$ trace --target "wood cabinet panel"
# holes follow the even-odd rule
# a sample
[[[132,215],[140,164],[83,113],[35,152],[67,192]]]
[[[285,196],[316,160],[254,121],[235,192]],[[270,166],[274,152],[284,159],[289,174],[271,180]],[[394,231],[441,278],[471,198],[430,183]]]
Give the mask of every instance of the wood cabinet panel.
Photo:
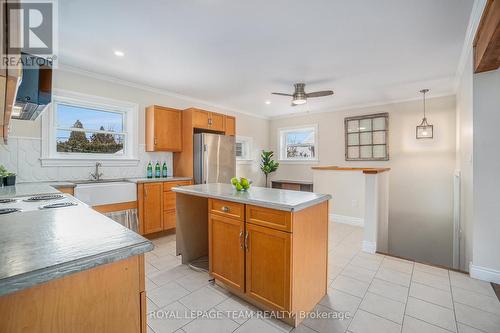
[[[210,127],[209,128],[214,131],[223,132],[225,131],[225,116],[222,114],[215,113],[211,112],[209,117],[210,117],[209,123]]]
[[[243,238],[244,228],[244,222],[239,220],[228,218],[214,214],[209,214],[209,270],[211,275],[225,283],[231,287],[244,293],[245,283],[245,258]]]
[[[210,213],[219,215],[239,220],[244,220],[245,205],[243,204],[227,201],[215,199],[209,199],[209,211]]]
[[[169,210],[175,210],[176,208],[176,193],[171,191],[167,191],[169,192],[164,192],[163,197],[163,209],[164,211]]]
[[[290,212],[277,210],[268,208],[249,205],[246,205],[246,219],[248,223],[250,223],[267,227],[279,230],[290,232],[292,231],[292,213]]]
[[[226,135],[235,136],[236,134],[236,118],[231,116],[226,116],[225,123],[225,133]]]
[[[72,187],[60,187],[56,189],[62,193],[64,193],[69,194],[73,196],[74,194],[74,188]]]
[[[285,311],[290,310],[291,287],[290,289],[291,277],[290,257],[291,249],[291,234],[273,229],[247,223],[246,226],[247,237],[246,242],[246,294],[250,297],[274,309]]]
[[[169,210],[163,212],[163,230],[168,230],[176,228],[176,210]]]
[[[193,109],[192,114],[192,126],[195,128],[205,129],[209,129],[210,128],[209,121],[210,116],[210,112],[203,110],[197,109]]]
[[[146,111],[146,151],[167,151],[178,152],[182,151],[182,115],[180,110],[155,105],[147,108]]]
[[[143,213],[144,233],[146,234],[161,231],[163,230],[162,216],[163,208],[163,196],[162,183],[144,183],[143,200]]]

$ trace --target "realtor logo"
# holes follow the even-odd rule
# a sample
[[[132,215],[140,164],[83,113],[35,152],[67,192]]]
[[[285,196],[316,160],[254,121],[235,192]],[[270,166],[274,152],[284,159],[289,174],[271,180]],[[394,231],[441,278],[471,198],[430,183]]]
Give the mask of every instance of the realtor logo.
[[[4,16],[6,19],[7,32],[4,37],[6,39],[5,48],[2,53],[3,59],[1,64],[13,65],[14,59],[18,59],[21,52],[31,55],[42,57],[54,63],[56,59],[57,23],[57,0],[35,1],[7,1],[4,8],[5,12]]]

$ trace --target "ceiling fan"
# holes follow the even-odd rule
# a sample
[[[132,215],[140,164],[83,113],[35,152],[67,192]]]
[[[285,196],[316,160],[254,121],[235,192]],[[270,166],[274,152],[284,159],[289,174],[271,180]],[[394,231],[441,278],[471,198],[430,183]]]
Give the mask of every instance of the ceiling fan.
[[[293,94],[279,93],[275,92],[271,93],[275,95],[285,96],[289,96],[293,98],[292,101],[292,106],[301,105],[307,103],[307,98],[321,97],[326,96],[333,95],[334,92],[330,90],[307,93],[305,91],[305,83],[296,83],[295,85],[294,83],[295,90]]]

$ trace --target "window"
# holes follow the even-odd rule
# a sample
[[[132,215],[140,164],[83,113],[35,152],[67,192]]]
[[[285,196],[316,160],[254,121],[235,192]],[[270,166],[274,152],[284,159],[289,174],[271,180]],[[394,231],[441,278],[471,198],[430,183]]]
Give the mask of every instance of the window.
[[[362,116],[345,118],[345,141],[346,139],[345,151],[346,161],[385,161],[389,160],[388,143],[388,113],[377,114]]]
[[[251,155],[252,149],[252,138],[249,137],[237,136],[235,142],[235,146],[236,160],[239,161],[251,161],[252,159]]]
[[[279,134],[280,160],[287,161],[317,161],[317,125],[311,125],[311,126],[291,128],[283,128],[279,130]]]
[[[42,165],[52,166],[57,165],[93,165],[97,160],[104,164],[121,165],[137,165],[137,105],[131,103],[91,96],[59,91],[54,97],[50,109],[45,112],[43,118],[42,157]]]

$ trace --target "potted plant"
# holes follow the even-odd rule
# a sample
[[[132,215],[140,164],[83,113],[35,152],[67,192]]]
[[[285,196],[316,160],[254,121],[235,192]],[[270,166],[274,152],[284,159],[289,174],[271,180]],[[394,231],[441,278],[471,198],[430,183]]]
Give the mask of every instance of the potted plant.
[[[274,172],[278,169],[279,165],[279,163],[273,160],[274,152],[272,151],[262,151],[261,156],[261,169],[265,176],[266,187],[268,187],[268,175],[273,172]]]
[[[11,172],[10,171],[9,173],[3,165],[0,165],[0,176],[2,183],[4,186],[8,186],[15,185],[16,179],[16,174]]]

